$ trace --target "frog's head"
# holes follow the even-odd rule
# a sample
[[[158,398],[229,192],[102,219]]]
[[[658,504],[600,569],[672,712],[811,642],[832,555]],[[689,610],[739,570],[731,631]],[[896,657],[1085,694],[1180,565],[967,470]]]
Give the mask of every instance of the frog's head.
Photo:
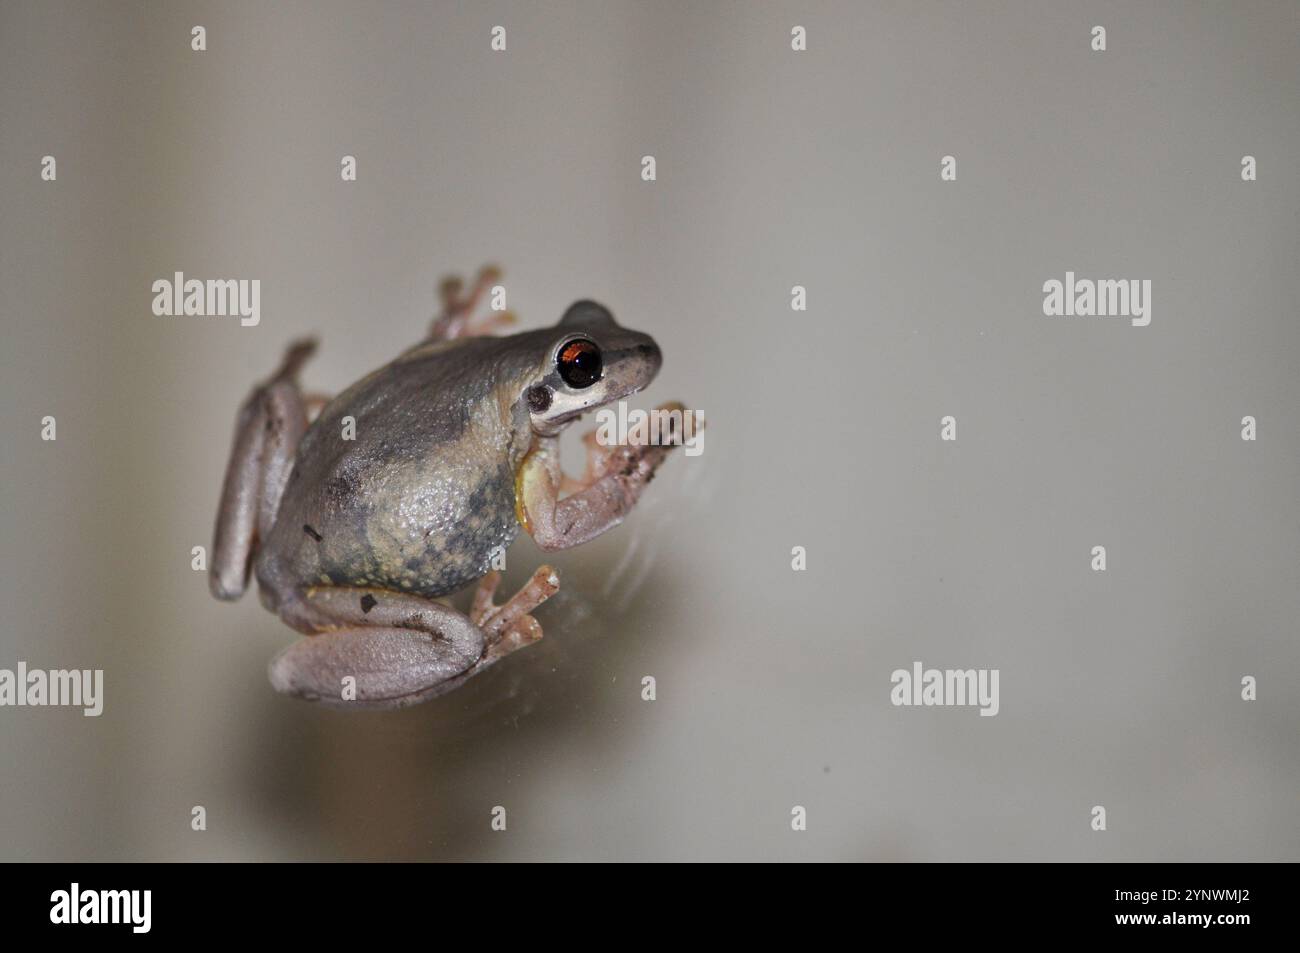
[[[594,302],[585,300],[571,305],[552,332],[539,377],[531,383],[524,394],[533,427],[540,434],[553,435],[586,412],[624,398],[645,388],[658,373],[663,360],[660,349],[651,336],[619,326],[606,308]]]

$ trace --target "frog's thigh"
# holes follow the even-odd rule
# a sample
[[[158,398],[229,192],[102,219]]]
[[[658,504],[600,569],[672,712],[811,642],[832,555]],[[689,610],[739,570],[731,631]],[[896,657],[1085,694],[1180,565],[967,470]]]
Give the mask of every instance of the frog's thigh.
[[[309,590],[281,611],[287,621],[296,627],[320,632],[301,639],[272,660],[269,671],[272,684],[280,692],[343,707],[395,708],[420,702],[455,687],[473,674],[487,647],[484,633],[463,614],[439,602],[411,594],[364,587],[320,587]]]
[[[272,524],[302,436],[307,426],[306,413],[296,384],[290,380],[276,380],[257,389],[242,408],[236,429],[234,445],[224,481],[216,527],[210,581],[213,594],[224,599],[238,598],[246,588],[255,540],[266,536]]]
[[[472,674],[474,663],[432,634],[412,629],[384,627],[342,628],[299,639],[273,659],[269,667],[270,680],[276,691],[337,707],[394,708],[415,704],[454,688]]]

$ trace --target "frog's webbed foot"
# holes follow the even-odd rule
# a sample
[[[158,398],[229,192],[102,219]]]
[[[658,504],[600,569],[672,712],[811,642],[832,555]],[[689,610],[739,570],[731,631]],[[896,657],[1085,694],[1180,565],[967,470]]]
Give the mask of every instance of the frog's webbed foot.
[[[469,617],[440,602],[412,594],[367,587],[315,587],[281,610],[286,622],[309,634],[280,653],[269,665],[270,680],[277,691],[339,707],[396,708],[418,703],[450,691],[509,652],[540,639],[541,627],[528,613],[558,589],[558,576],[544,565],[517,594],[500,607],[492,605],[492,596],[500,577],[490,573],[480,585]]]
[[[258,538],[264,538],[272,525],[301,438],[307,427],[307,412],[296,380],[299,370],[316,348],[315,340],[305,339],[291,344],[274,375],[255,389],[240,409],[232,450],[224,480],[215,533],[210,579],[211,592],[220,599],[237,599],[247,586],[250,563]]]
[[[522,465],[518,480],[518,494],[523,526],[543,550],[552,551],[582,544],[620,524],[671,450],[681,442],[682,435],[674,429],[683,424],[685,414],[667,418],[670,424],[668,433],[657,444],[600,446],[594,431],[583,437],[587,450],[587,467],[583,477],[576,479],[564,475],[559,464],[558,442],[553,438],[539,440]],[[673,403],[657,408],[661,411],[683,411],[682,404]]]
[[[515,322],[514,313],[507,311],[488,311],[483,314],[475,314],[485,294],[501,275],[500,269],[493,265],[487,265],[482,268],[469,292],[465,293],[462,279],[455,276],[444,279],[439,290],[443,311],[434,321],[430,329],[428,339],[434,341],[450,340],[470,336],[486,336]]]
[[[543,565],[536,570],[530,580],[517,593],[501,606],[494,605],[493,596],[500,581],[500,572],[490,571],[480,582],[474,596],[470,614],[471,620],[483,630],[488,641],[488,663],[542,638],[542,627],[530,613],[559,589],[559,575],[550,565]]]

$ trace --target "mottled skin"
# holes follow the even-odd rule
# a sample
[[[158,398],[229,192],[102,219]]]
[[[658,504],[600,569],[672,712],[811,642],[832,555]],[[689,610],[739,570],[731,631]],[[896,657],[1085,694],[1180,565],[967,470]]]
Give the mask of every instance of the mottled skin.
[[[493,549],[510,545],[519,529],[515,511],[515,475],[532,442],[531,425],[522,392],[535,379],[539,353],[554,345],[554,329],[500,338],[470,338],[415,349],[351,387],[325,407],[302,440],[275,525],[255,564],[258,582],[271,596],[270,609],[308,584],[381,586],[436,597],[452,593],[487,573]],[[342,419],[350,415],[355,421],[356,441],[341,441]]]
[[[211,588],[219,598],[238,599],[254,570],[263,604],[307,635],[272,662],[271,681],[279,691],[344,706],[396,708],[449,691],[510,651],[540,639],[541,629],[529,612],[559,587],[555,571],[544,565],[517,595],[500,607],[491,601],[499,576],[490,570],[493,553],[511,544],[522,523],[543,549],[556,550],[583,542],[619,523],[666,454],[668,447],[597,447],[591,439],[586,478],[571,482],[558,469],[558,434],[582,413],[640,390],[655,376],[662,359],[651,337],[619,327],[604,307],[579,301],[555,327],[501,337],[473,336],[495,318],[473,322],[470,312],[494,272],[485,269],[474,292],[461,300],[457,284],[445,288],[446,310],[427,340],[355,384],[327,404],[310,424],[295,376],[314,346],[306,342],[292,347],[279,371],[250,397],[241,412],[217,521]],[[598,380],[573,387],[560,372],[565,347],[578,340],[597,347],[602,362]],[[434,600],[483,579],[468,616]],[[355,699],[345,696],[349,678],[355,682]],[[345,418],[355,436],[345,440]]]

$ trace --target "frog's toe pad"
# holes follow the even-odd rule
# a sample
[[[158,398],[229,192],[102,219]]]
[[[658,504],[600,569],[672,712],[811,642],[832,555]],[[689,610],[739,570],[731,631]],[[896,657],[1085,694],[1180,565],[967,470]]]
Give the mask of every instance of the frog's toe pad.
[[[499,640],[488,651],[487,658],[490,662],[539,641],[543,636],[542,626],[531,614],[525,614],[520,616],[504,629]]]
[[[479,660],[468,657],[446,640],[414,629],[377,627],[341,628],[301,638],[271,660],[268,677],[276,691],[306,700],[318,701],[335,707],[392,708],[418,703],[456,686]]]

